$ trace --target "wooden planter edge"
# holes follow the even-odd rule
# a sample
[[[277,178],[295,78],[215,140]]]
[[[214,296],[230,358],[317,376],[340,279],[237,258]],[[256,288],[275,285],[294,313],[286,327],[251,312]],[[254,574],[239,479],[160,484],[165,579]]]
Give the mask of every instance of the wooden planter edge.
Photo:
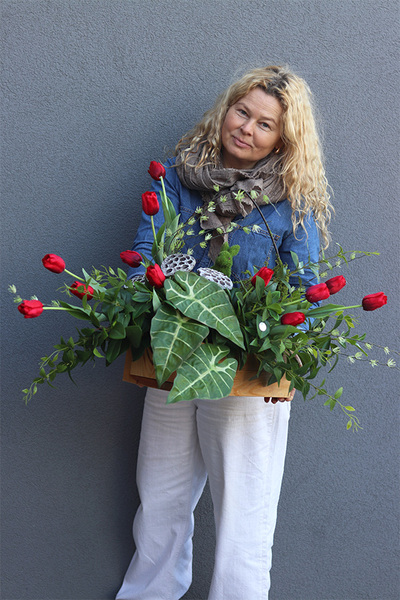
[[[290,382],[283,376],[279,385],[275,383],[268,385],[268,374],[264,372],[259,378],[251,379],[257,374],[256,359],[250,357],[242,369],[237,371],[232,390],[230,394],[232,396],[284,397],[288,397]],[[158,388],[155,376],[155,372],[150,349],[146,349],[141,358],[136,361],[132,361],[131,351],[127,350],[123,375],[123,381],[142,386]],[[172,374],[168,380],[160,388],[169,391],[172,387],[175,374]]]

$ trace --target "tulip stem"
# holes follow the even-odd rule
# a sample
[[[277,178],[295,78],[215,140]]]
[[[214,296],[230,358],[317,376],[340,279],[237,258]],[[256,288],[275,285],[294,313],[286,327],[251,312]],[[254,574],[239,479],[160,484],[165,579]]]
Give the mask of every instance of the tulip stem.
[[[166,193],[164,183],[164,178],[161,176],[160,178],[162,187],[163,194],[164,196],[164,200],[166,197]]]
[[[151,216],[151,222],[153,233],[154,238],[155,242],[157,241],[155,229],[154,223],[154,219],[152,215]]]
[[[85,279],[82,278],[77,276],[68,270],[66,269],[65,268],[64,272],[72,276],[72,277],[84,282],[85,282]]]
[[[362,304],[358,305],[356,305],[343,307],[343,309],[347,309],[345,310],[356,308],[362,308]]]
[[[283,307],[286,307],[294,304],[298,304],[302,302],[304,302],[304,298],[303,300],[296,300],[289,302],[285,303],[281,303],[282,308]]]

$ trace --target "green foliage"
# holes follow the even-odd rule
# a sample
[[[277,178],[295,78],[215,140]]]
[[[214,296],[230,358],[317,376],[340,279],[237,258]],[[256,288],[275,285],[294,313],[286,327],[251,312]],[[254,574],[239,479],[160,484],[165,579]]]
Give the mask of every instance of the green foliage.
[[[240,249],[240,245],[234,245],[230,247],[227,241],[222,246],[219,254],[214,263],[213,268],[218,271],[229,277],[231,276],[231,273],[233,261],[233,257],[239,253]]]
[[[179,271],[166,279],[162,289],[153,289],[147,281],[143,283],[127,280],[125,270],[109,268],[92,269],[91,274],[82,269],[84,283],[93,287],[93,298],[90,302],[85,295],[79,305],[61,301],[54,302],[46,309],[67,311],[72,317],[84,322],[76,339],[60,340],[50,355],[42,358],[39,365],[39,374],[24,392],[26,403],[36,393],[39,385],[45,382],[51,386],[57,375],[66,372],[72,378],[71,373],[77,366],[101,358],[108,366],[130,347],[134,361],[151,345],[157,382],[160,387],[176,370],[176,377],[168,399],[169,403],[200,398],[216,399],[229,395],[237,368],[242,368],[250,354],[258,360],[258,375],[266,371],[270,376],[270,384],[286,376],[292,388],[298,389],[306,400],[321,396],[326,398],[325,404],[331,411],[338,405],[347,417],[347,428],[357,430],[360,426],[352,406],[341,403],[343,387],[330,395],[323,380],[319,385],[314,383],[322,367],[332,371],[344,353],[351,364],[358,360],[368,360],[373,367],[379,361],[368,359],[368,351],[373,347],[366,343],[363,335],[355,334],[355,318],[346,312],[350,307],[329,303],[317,308],[307,301],[300,277],[307,269],[317,276],[321,269],[328,271],[356,259],[377,254],[373,252],[344,251],[340,245],[338,253],[332,257],[323,256],[319,263],[304,263],[292,252],[293,270],[278,257],[273,277],[267,286],[260,276],[252,286],[250,277],[232,290],[226,291],[217,284],[192,272]],[[161,196],[165,224],[153,235],[152,260],[160,265],[166,256],[181,250],[195,223],[207,219],[200,207],[183,225],[163,189]],[[241,248],[224,242],[213,268],[230,277],[233,259]],[[307,319],[304,326],[282,325],[282,314],[301,311]],[[200,246],[206,246],[211,234],[200,229]],[[18,302],[22,301],[13,285],[8,288]],[[386,361],[387,367],[398,367],[391,356]],[[236,199],[241,202],[245,195],[241,190]],[[212,201],[207,208],[210,213],[216,208]],[[63,290],[71,297],[70,289],[66,285]],[[153,263],[143,257],[145,267]],[[291,283],[292,279],[299,279],[296,288]],[[222,229],[215,232],[220,235],[226,233]]]
[[[174,277],[165,281],[166,300],[187,317],[214,329],[239,347],[244,349],[243,338],[238,321],[227,293],[217,284],[190,272],[177,272]]]
[[[203,344],[197,348],[179,368],[172,388],[168,396],[168,403],[173,403],[184,400],[191,400],[199,397],[205,399],[218,399],[227,396],[231,391],[238,364],[236,360],[232,358],[226,358],[229,352],[228,348],[219,345],[207,344]]]
[[[126,273],[120,268],[116,274],[112,268],[102,270],[94,269],[90,275],[84,270],[85,282],[95,290],[93,300],[89,303],[86,296],[81,300],[81,306],[60,301],[55,309],[62,309],[78,320],[87,321],[90,326],[79,329],[76,341],[71,337],[66,343],[62,336],[60,342],[54,346],[55,352],[42,358],[39,364],[39,377],[34,379],[31,386],[23,391],[26,403],[37,393],[38,385],[45,383],[51,385],[57,375],[66,372],[72,378],[71,373],[79,364],[83,365],[98,358],[105,359],[106,365],[110,364],[131,346],[134,353],[139,349],[143,352],[145,345],[141,345],[149,328],[146,323],[152,311],[152,290],[140,283],[134,284],[126,279]],[[67,285],[64,290],[69,294]]]
[[[209,331],[208,327],[190,319],[168,305],[163,305],[155,314],[151,322],[151,333],[153,353],[153,360],[155,368],[157,382],[160,387],[198,347],[208,335]]]

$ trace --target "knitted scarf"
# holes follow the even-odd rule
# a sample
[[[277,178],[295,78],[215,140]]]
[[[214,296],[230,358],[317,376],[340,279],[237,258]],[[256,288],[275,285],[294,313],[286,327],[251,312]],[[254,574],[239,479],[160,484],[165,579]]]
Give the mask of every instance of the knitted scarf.
[[[284,185],[276,171],[281,156],[272,153],[258,162],[253,169],[245,170],[230,168],[224,168],[221,163],[216,166],[207,164],[199,168],[195,168],[199,158],[199,153],[191,153],[184,164],[184,152],[178,157],[176,168],[178,176],[182,184],[186,187],[200,192],[203,200],[202,213],[207,219],[201,219],[201,227],[212,234],[209,245],[209,256],[214,262],[218,255],[223,242],[228,240],[228,229],[233,219],[239,215],[245,217],[252,212],[254,205],[246,194],[254,191],[258,194],[254,199],[257,204],[276,203],[284,199]],[[246,192],[239,195],[239,200],[235,196],[241,191]],[[213,203],[210,211],[209,202]],[[267,202],[263,196],[268,196]]]

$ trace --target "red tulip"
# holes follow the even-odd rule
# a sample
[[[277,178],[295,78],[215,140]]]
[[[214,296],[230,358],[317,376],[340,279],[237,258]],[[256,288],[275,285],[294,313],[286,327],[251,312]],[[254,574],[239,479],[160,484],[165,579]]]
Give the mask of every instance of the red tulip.
[[[166,171],[164,167],[161,163],[155,161],[151,161],[150,166],[148,170],[148,172],[153,179],[159,181],[161,177],[165,178]]]
[[[289,325],[296,326],[304,322],[306,317],[303,313],[299,312],[293,312],[291,313],[287,313],[282,316],[280,320],[282,325]]]
[[[62,273],[65,269],[65,261],[59,256],[55,254],[47,254],[43,257],[42,262],[45,268],[55,273]]]
[[[91,286],[78,281],[75,281],[69,288],[71,293],[81,299],[85,296],[87,296],[87,300],[91,300],[93,298],[94,290]]]
[[[159,203],[158,198],[156,192],[148,191],[142,194],[142,207],[146,215],[153,216],[158,213],[159,209]]]
[[[261,277],[264,281],[265,286],[269,283],[274,273],[274,271],[273,270],[266,267],[262,267],[251,279],[251,283],[252,283],[254,287],[256,284],[256,279],[257,277]]]
[[[336,293],[342,289],[346,284],[346,280],[344,276],[340,275],[330,279],[325,282],[328,288],[331,295]]]
[[[146,272],[146,277],[151,285],[156,288],[162,288],[164,284],[166,278],[159,265],[155,264],[156,265],[151,265],[147,267]]]
[[[326,299],[330,296],[330,292],[328,286],[324,283],[320,283],[315,285],[308,288],[305,295],[307,300],[311,303],[314,303]]]
[[[362,308],[366,311],[372,311],[383,306],[383,305],[387,304],[387,296],[382,292],[371,294],[364,297],[362,301]]]
[[[142,256],[138,253],[134,251],[130,250],[126,250],[128,251],[121,252],[120,255],[121,260],[125,263],[134,268],[138,267],[141,263],[142,259]]]
[[[43,311],[43,305],[40,301],[36,300],[25,300],[17,307],[20,313],[24,315],[24,318],[34,318],[39,316]]]

